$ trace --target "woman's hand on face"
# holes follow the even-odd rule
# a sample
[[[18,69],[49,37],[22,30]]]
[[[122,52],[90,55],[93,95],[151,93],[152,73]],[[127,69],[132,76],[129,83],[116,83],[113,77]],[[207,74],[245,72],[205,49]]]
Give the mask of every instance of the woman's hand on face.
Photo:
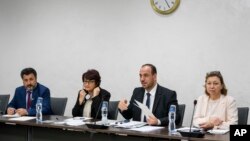
[[[101,88],[97,87],[93,90],[93,97],[92,98],[99,95],[100,91],[100,89]]]
[[[81,105],[83,103],[86,93],[84,89],[80,91],[79,98],[79,104]]]

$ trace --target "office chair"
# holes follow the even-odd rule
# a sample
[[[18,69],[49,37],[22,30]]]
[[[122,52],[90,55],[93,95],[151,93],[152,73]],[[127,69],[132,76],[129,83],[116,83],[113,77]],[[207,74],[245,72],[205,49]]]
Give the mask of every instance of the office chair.
[[[51,98],[51,108],[54,115],[59,115],[63,116],[64,114],[67,102],[67,99],[69,98],[64,97],[66,98],[52,97]]]
[[[185,104],[180,104],[178,105],[179,109],[180,117],[181,118],[179,124],[178,122],[177,126],[182,126],[183,121],[184,117],[185,109]]]
[[[108,118],[114,120],[116,120],[118,115],[118,105],[119,101],[110,101],[109,103],[108,114]]]
[[[6,94],[4,95],[0,94],[0,114],[5,114],[8,103],[9,102],[10,94]]]
[[[247,125],[248,117],[249,107],[238,107],[238,125]]]

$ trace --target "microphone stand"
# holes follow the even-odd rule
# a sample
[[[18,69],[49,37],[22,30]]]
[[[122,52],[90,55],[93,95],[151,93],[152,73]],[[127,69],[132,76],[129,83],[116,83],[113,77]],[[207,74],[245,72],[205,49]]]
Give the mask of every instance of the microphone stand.
[[[195,109],[197,102],[197,100],[194,100],[194,107],[191,120],[190,127],[188,132],[186,131],[177,131],[181,133],[180,134],[184,137],[188,137],[188,141],[190,137],[200,138],[204,137],[205,133],[204,135],[204,132],[200,131],[192,131],[191,129],[193,122],[193,118]]]
[[[193,123],[193,119],[195,108],[196,108],[197,100],[194,100],[194,107],[191,120],[189,132],[191,132],[191,128]]]

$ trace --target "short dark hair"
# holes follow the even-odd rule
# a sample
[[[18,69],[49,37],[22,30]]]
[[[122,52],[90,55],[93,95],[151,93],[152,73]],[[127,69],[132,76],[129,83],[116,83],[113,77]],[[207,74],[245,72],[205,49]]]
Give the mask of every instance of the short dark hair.
[[[37,78],[37,73],[35,69],[31,68],[25,68],[21,71],[21,75],[20,73],[22,79],[24,75],[34,74],[35,78]]]
[[[227,95],[227,89],[223,79],[223,77],[220,72],[221,71],[210,71],[212,72],[208,72],[206,75],[205,82],[206,83],[208,78],[210,77],[214,77],[214,76],[219,78],[222,85],[221,94],[223,95]],[[205,88],[205,92],[208,96],[209,95],[206,89],[206,86]]]
[[[151,68],[152,74],[157,74],[157,70],[155,66],[152,64],[145,64],[140,67],[150,66],[149,67]]]
[[[84,81],[84,79],[93,80],[95,80],[96,85],[99,86],[100,86],[101,80],[101,79],[100,75],[98,71],[94,69],[91,69],[87,70],[84,74],[83,72],[82,79],[83,83]]]

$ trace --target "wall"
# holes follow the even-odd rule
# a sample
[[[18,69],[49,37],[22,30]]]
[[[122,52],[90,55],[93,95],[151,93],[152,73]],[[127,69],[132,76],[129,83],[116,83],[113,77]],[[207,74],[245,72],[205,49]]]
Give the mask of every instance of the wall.
[[[129,99],[134,88],[140,85],[138,73],[141,65],[145,63],[154,63],[158,70],[158,83],[177,91],[179,103],[187,104],[184,120],[184,125],[189,125],[191,117],[193,100],[204,93],[204,78],[207,71],[220,70],[224,77],[230,94],[237,100],[238,106],[249,106],[250,77],[249,51],[250,19],[250,0],[182,0],[178,10],[171,15],[163,16],[155,13],[152,9],[149,0],[101,0],[93,1],[87,0],[0,0],[0,79],[0,93],[10,93],[12,98],[16,86],[22,85],[19,72],[25,67],[34,67],[38,73],[38,81],[50,88],[52,96],[69,98],[65,114],[70,116],[72,107],[75,103],[78,90],[82,88],[81,76],[87,69],[94,68],[100,71],[102,78],[101,86],[112,93],[111,100],[118,100],[124,98]]]

